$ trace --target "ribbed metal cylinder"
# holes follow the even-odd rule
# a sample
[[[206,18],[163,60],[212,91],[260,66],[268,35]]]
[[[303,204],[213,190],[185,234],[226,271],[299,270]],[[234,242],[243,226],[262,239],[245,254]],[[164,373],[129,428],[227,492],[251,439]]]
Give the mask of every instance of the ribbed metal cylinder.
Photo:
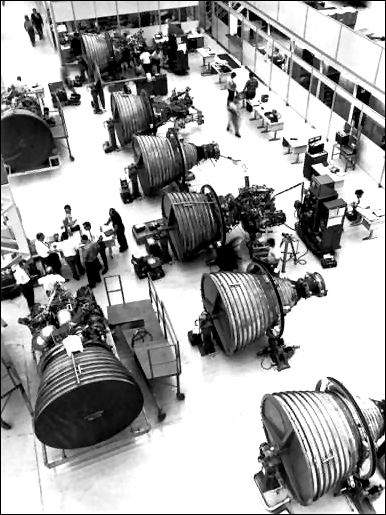
[[[143,398],[141,390],[129,372],[115,356],[105,343],[97,341],[86,345],[81,353],[76,354],[73,358],[69,357],[63,346],[56,346],[45,353],[39,363],[41,378],[34,413],[34,427],[37,438],[50,447],[64,449],[75,449],[90,446],[106,440],[118,433],[131,424],[139,414],[143,406]]]
[[[168,193],[163,196],[162,201],[162,212],[164,217],[168,219],[169,233],[169,238],[173,251],[178,259],[182,261],[201,249],[206,247],[219,239],[221,230],[219,222],[215,217],[210,203],[204,194],[196,193]]]
[[[141,133],[148,129],[152,119],[149,108],[144,100],[141,96],[133,95],[128,95],[121,92],[115,92],[111,94],[111,108],[114,125],[120,144],[123,146],[131,143],[133,136]]]
[[[154,136],[133,136],[133,147],[139,161],[142,157],[142,166],[139,167],[138,176],[144,195],[156,195],[162,187],[170,183],[178,177],[182,171],[182,165],[181,161],[177,159],[171,143],[168,138],[162,138]]]
[[[266,275],[255,275],[246,273],[218,272],[218,273],[203,274],[201,282],[201,293],[204,307],[212,317],[215,327],[226,354],[231,355],[261,338],[277,319],[279,314],[279,307],[276,294],[272,285]],[[275,277],[274,281],[278,290],[282,303],[287,312],[297,303],[298,299],[295,288],[289,280]]]
[[[356,412],[349,399],[331,392],[304,392],[287,392],[265,395],[262,401],[261,409],[263,425],[270,444],[279,447],[285,435],[290,435],[285,449],[280,455],[289,488],[298,502],[303,505],[309,505],[346,479],[355,471],[363,456],[361,433],[358,427]],[[369,411],[373,420],[374,437],[378,439],[383,430],[383,423],[381,414],[373,402],[359,399],[361,406],[365,407],[364,414]]]
[[[4,160],[15,172],[32,170],[42,165],[52,153],[54,146],[54,142],[51,130],[45,121],[36,114],[26,109],[6,110],[1,116],[1,153]]]
[[[85,53],[89,63],[96,63],[102,72],[106,67],[112,54],[105,37],[104,34],[82,34],[81,39]]]
[[[187,172],[188,171],[196,165],[197,165],[198,160],[197,153],[197,148],[195,144],[182,142],[181,145],[182,150],[184,155],[184,159]]]

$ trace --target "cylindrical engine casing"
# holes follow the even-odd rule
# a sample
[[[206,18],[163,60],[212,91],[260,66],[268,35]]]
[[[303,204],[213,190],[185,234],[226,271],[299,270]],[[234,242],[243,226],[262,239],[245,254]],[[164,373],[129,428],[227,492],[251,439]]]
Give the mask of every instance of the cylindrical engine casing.
[[[144,195],[155,195],[159,192],[161,188],[169,184],[178,178],[185,170],[189,170],[197,164],[197,153],[195,145],[190,143],[181,143],[182,157],[176,148],[173,148],[172,142],[167,138],[163,138],[155,136],[133,136],[133,147],[138,159],[138,176]]]
[[[131,143],[134,135],[140,134],[149,129],[153,119],[151,109],[149,105],[142,96],[127,94],[120,92],[115,92],[111,94],[111,109],[116,133],[121,146],[124,146]]]
[[[203,275],[201,282],[201,293],[204,307],[211,317],[226,354],[230,355],[244,348],[264,336],[266,332],[277,320],[280,312],[277,297],[273,287],[266,274],[258,275],[246,273],[218,272]],[[298,296],[295,288],[291,281],[285,278],[274,277],[274,281],[280,297],[285,312],[289,312],[298,301]]]
[[[14,172],[21,172],[29,170],[34,170],[44,163],[52,153],[54,146],[54,141],[50,128],[44,120],[34,113],[26,109],[9,109],[2,113],[1,120],[1,153],[5,163],[9,165]]]
[[[287,445],[279,455],[284,471],[283,479],[298,503],[308,505],[339,485],[356,471],[358,466],[366,456],[366,450],[363,444],[363,431],[357,412],[349,398],[330,392],[317,392],[303,391],[301,392],[284,392],[265,395],[262,400],[261,411],[264,428],[269,444],[278,450],[285,435],[288,437]],[[366,422],[371,429],[371,436],[375,443],[384,432],[384,421],[381,412],[372,401],[356,397],[355,400],[360,408]]]
[[[221,223],[215,216],[214,211],[205,194],[197,193],[166,193],[162,199],[162,214],[168,220],[169,232],[169,238],[172,249],[178,259],[182,261],[188,258],[198,251],[208,246],[212,243],[220,239],[221,231]]]

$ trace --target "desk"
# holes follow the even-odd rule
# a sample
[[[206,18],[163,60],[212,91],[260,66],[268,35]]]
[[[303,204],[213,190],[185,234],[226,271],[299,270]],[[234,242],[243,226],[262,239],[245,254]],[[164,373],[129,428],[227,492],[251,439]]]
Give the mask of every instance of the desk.
[[[188,51],[198,50],[199,48],[203,48],[204,46],[204,37],[203,35],[196,32],[197,33],[192,33],[187,35],[187,45]]]
[[[318,163],[311,166],[312,170],[314,171],[317,176],[321,175],[328,174],[334,182],[334,186],[336,191],[340,194],[343,188],[344,184],[344,180],[347,174],[347,173],[343,171],[339,168],[334,165],[335,164],[330,164],[326,166],[322,163]],[[338,168],[337,172],[333,171]]]
[[[212,73],[210,65],[214,62],[216,55],[216,53],[209,48],[199,48],[198,47],[197,52],[201,55],[203,62],[201,69],[201,75],[207,75]]]
[[[265,133],[272,131],[274,132],[274,137],[269,139],[269,141],[276,141],[280,138],[277,137],[277,132],[284,129],[284,123],[279,116],[278,122],[273,122],[268,119],[264,114],[271,111],[274,109],[272,103],[268,102],[264,103],[260,102],[252,106],[253,107],[254,117],[250,120],[261,120],[262,124],[261,127]]]
[[[311,132],[309,134],[296,130],[292,131],[287,131],[283,136],[283,144],[288,146],[288,152],[285,153],[289,155],[292,151],[297,156],[296,160],[290,164],[295,164],[299,163],[299,155],[306,152],[308,145],[308,140],[313,137],[317,135]]]
[[[226,89],[227,85],[226,79],[230,76],[232,72],[232,68],[229,66],[227,62],[216,57],[215,61],[211,64],[211,69],[215,71],[218,74],[219,78],[217,82],[217,84],[222,84],[221,90],[222,89]]]
[[[362,240],[368,240],[376,238],[378,236],[374,236],[374,231],[377,227],[385,222],[385,214],[383,209],[365,208],[359,206],[355,209],[361,217],[360,223],[369,231],[369,235]],[[357,223],[352,224],[357,226]]]

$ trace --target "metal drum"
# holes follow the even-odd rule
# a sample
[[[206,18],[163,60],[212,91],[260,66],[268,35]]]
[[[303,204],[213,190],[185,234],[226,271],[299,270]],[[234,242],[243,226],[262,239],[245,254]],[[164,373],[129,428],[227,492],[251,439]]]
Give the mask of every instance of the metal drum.
[[[96,63],[101,71],[105,71],[104,70],[113,54],[111,47],[108,43],[104,34],[82,34],[81,39],[82,45],[87,59],[89,63]]]
[[[376,461],[376,443],[384,432],[384,422],[382,414],[374,401],[353,397],[343,385],[334,379],[328,378],[329,384],[326,390],[285,392],[264,395],[261,406],[262,421],[268,441],[279,452],[280,460],[285,472],[284,481],[298,502],[303,505],[309,505],[352,475],[362,479],[370,478],[374,473]],[[282,441],[286,434],[288,438],[286,446],[280,451]]]
[[[143,406],[143,396],[139,387],[129,372],[107,347],[95,341],[95,345],[89,344],[81,352],[69,357],[62,346],[58,346],[48,351],[39,362],[41,377],[34,413],[34,422],[35,434],[40,441],[50,447],[64,449],[75,449],[90,446],[109,439],[131,424],[140,413]]]
[[[36,169],[44,163],[52,153],[54,146],[54,140],[50,128],[45,121],[35,114],[27,110],[21,109],[4,111],[1,117],[1,153],[5,163],[9,165],[14,172],[19,172]]]
[[[221,239],[223,234],[223,227],[211,203],[205,194],[201,193],[166,193],[162,199],[162,216],[168,220],[169,232],[169,238],[172,249],[177,258],[182,261],[188,258],[192,255],[200,250]]]
[[[111,109],[115,130],[121,146],[125,146],[131,142],[134,135],[142,133],[148,129],[153,122],[152,111],[150,104],[146,99],[144,95],[130,95],[120,92],[115,92],[111,94]]]
[[[266,276],[244,273],[218,272],[218,273],[203,274],[201,282],[201,292],[204,307],[212,317],[215,327],[226,354],[231,355],[256,341],[265,334],[266,330],[272,326],[279,316],[279,307],[275,291],[271,283]],[[295,288],[289,279],[275,277],[274,281],[278,290],[282,303],[287,312],[299,301]]]

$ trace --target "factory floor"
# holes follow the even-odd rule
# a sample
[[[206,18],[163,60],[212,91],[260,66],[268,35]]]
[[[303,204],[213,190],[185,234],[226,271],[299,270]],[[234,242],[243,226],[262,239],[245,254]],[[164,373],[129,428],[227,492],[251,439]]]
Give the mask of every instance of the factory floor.
[[[287,315],[284,337],[287,344],[300,346],[291,360],[291,368],[279,373],[274,370],[263,370],[254,346],[231,359],[220,353],[205,358],[188,342],[187,335],[202,310],[200,283],[202,273],[209,271],[203,255],[188,263],[175,262],[164,267],[166,275],[155,286],[168,311],[180,342],[182,359],[182,388],[186,395],[185,402],[178,402],[173,391],[162,394],[167,420],[159,424],[152,419],[151,432],[134,439],[124,446],[82,463],[49,469],[44,466],[41,446],[34,436],[31,419],[19,394],[12,396],[2,417],[13,425],[11,431],[1,431],[1,513],[264,513],[253,478],[258,466],[259,444],[265,440],[260,413],[260,403],[264,394],[292,390],[313,390],[318,380],[326,376],[335,377],[357,394],[377,399],[384,399],[384,306],[384,231],[382,226],[376,239],[362,241],[368,232],[361,226],[353,227],[346,221],[336,268],[323,270],[318,260],[309,252],[304,256],[304,265],[288,263],[285,275],[295,280],[309,272],[321,272],[329,291],[327,297],[303,300]],[[131,235],[132,225],[161,217],[160,198],[139,200],[123,205],[118,191],[124,167],[135,161],[130,149],[105,155],[101,146],[108,136],[102,122],[111,114],[94,115],[91,108],[89,91],[83,86],[81,106],[64,108],[74,162],[64,152],[61,167],[54,171],[10,178],[10,185],[28,237],[33,238],[39,230],[48,235],[59,231],[65,204],[69,203],[79,221],[98,226],[107,220],[109,208],[113,207],[121,214],[130,246],[129,252],[121,254],[114,249],[109,274],[121,274],[126,301],[147,299],[147,284],[135,276],[129,257],[145,254],[144,248],[136,245]],[[227,131],[226,93],[216,83],[218,76],[200,76],[201,57],[194,52],[189,55],[190,72],[184,76],[168,74],[169,90],[191,87],[194,104],[205,113],[205,125],[188,124],[183,132],[186,140],[197,144],[218,141],[222,155],[241,160],[245,165],[252,184],[266,184],[279,192],[303,181],[303,163],[293,164],[294,155],[284,155],[281,141],[267,141],[272,136],[260,132],[244,110],[242,115],[241,140]],[[47,83],[60,80],[59,61],[48,40],[31,46],[23,27],[23,15],[31,11],[32,2],[7,2],[2,9],[2,76],[7,86],[20,74],[25,84],[44,84],[48,100]],[[17,323],[18,317],[28,314],[24,297],[2,302],[2,317],[9,325],[2,330],[2,338],[27,391],[33,397],[39,380],[31,355],[30,331]],[[217,163],[207,162],[193,170],[196,176],[195,188],[209,182],[219,194],[237,193],[237,188],[244,185],[244,168],[222,157]],[[359,168],[347,175],[342,195],[347,202],[355,201],[354,190],[364,189],[363,205],[384,207],[384,191]],[[294,506],[294,513],[350,513],[346,500],[327,495],[309,508]],[[277,206],[286,212],[289,227],[295,224],[293,204],[301,195],[298,187],[277,198]],[[287,126],[304,126],[304,121],[272,94]],[[101,283],[94,291],[99,304],[106,310],[107,299]],[[68,281],[67,286],[73,292],[87,281]],[[205,43],[220,53],[225,51],[207,36]],[[236,69],[241,87],[247,75],[246,69]],[[293,232],[285,226],[277,229],[277,245],[281,245],[281,232]],[[44,301],[43,290],[36,288],[36,299]],[[307,251],[300,241],[300,253]]]

